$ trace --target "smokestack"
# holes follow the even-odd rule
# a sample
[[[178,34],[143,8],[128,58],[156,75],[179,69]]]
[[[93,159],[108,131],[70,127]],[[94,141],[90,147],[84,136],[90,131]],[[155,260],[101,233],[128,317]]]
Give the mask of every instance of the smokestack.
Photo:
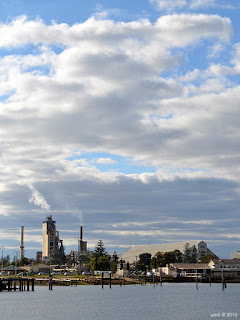
[[[20,259],[21,261],[24,257],[24,226],[21,226],[21,239],[20,254]]]
[[[82,241],[83,237],[83,228],[84,227],[80,226],[80,241]]]

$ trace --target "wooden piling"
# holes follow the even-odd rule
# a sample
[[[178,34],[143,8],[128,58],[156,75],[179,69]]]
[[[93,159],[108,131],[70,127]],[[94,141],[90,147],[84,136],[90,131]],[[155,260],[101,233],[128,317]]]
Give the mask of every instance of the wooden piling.
[[[50,273],[49,275],[49,290],[52,290],[52,283],[53,283],[52,279],[52,275]]]
[[[197,270],[196,271],[196,289],[198,289],[198,283]]]
[[[34,291],[34,279],[32,279],[32,291]]]
[[[224,282],[223,271],[222,272],[222,290],[224,290],[225,286]]]
[[[29,279],[27,279],[27,291],[29,291]]]
[[[104,287],[104,281],[103,276],[104,278],[104,273],[102,271],[101,284],[103,289]]]

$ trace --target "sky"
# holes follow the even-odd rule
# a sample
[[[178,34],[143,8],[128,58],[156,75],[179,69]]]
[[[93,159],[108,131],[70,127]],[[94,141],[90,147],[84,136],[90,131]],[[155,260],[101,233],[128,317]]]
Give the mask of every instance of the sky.
[[[42,248],[42,222],[48,215],[52,215],[64,244],[66,253],[76,249],[80,224],[84,227],[84,238],[91,250],[101,238],[109,253],[124,253],[134,245],[196,240],[204,240],[210,249],[221,258],[230,258],[231,253],[240,249],[240,155],[240,49],[239,0],[192,0],[84,1],[76,0],[62,1],[0,0],[0,246],[5,248],[3,254],[20,254],[20,227],[25,226],[25,255],[30,258]]]

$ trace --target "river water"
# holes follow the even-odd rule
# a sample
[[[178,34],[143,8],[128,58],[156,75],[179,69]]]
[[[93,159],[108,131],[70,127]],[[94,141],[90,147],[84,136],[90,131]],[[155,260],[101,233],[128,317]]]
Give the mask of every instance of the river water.
[[[213,285],[199,283],[198,291],[194,283],[163,283],[163,286],[157,285],[156,286],[150,285],[143,286],[139,285],[117,286],[112,286],[111,290],[107,285],[102,290],[101,286],[53,287],[53,291],[49,291],[47,287],[36,286],[34,292],[0,292],[0,320],[36,320],[45,319],[56,320],[75,320],[79,319],[84,320],[122,320],[126,319],[137,320],[190,320],[221,319],[240,319],[240,284],[228,284],[228,288],[223,291],[220,284],[211,284]]]

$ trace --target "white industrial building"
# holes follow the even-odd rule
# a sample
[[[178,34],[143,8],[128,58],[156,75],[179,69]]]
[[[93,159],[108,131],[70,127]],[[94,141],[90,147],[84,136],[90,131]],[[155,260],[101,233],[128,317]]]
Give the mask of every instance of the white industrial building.
[[[47,217],[45,221],[43,221],[42,228],[42,234],[43,238],[42,247],[42,257],[43,259],[52,258],[56,258],[62,255],[64,252],[63,244],[59,237],[59,233],[56,229],[56,222],[52,220],[52,215],[51,215]]]
[[[235,251],[235,252],[231,254],[231,259],[240,259],[240,251]]]
[[[187,243],[189,244],[189,249],[192,254],[194,247],[197,251],[198,260],[202,258],[201,257],[208,254],[213,255],[215,254],[212,251],[208,249],[207,245],[204,241],[200,240],[195,240],[193,241],[178,242],[170,243],[159,244],[147,245],[137,245],[132,247],[129,251],[124,254],[121,258],[127,262],[132,263],[134,263],[139,260],[139,255],[143,253],[149,253],[153,256],[158,252],[163,252],[161,253],[170,252],[175,250],[179,250],[182,254],[184,253],[184,249]]]

